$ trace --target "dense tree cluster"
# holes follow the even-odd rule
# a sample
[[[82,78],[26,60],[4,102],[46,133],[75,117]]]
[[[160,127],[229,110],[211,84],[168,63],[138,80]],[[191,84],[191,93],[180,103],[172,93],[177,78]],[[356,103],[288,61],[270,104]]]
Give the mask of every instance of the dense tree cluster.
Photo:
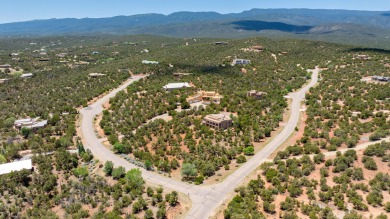
[[[360,215],[360,212],[368,211],[371,207],[379,210],[375,212],[381,212],[388,211],[387,205],[384,201],[384,193],[389,193],[390,175],[378,171],[373,179],[368,179],[364,176],[362,168],[357,168],[357,164],[365,166],[364,161],[358,159],[358,154],[353,150],[349,150],[342,154],[338,152],[335,158],[324,161],[318,162],[306,155],[301,158],[290,158],[286,160],[276,159],[270,163],[265,163],[261,165],[261,174],[254,180],[250,181],[248,185],[237,189],[237,194],[232,200],[224,212],[225,218],[267,218],[266,215],[271,215],[275,218],[278,214],[281,218],[300,218],[304,216],[312,218],[336,218],[333,212],[336,210],[342,211],[346,211],[351,208],[355,210],[344,216],[344,218],[356,218],[352,215]],[[377,163],[385,169],[389,167],[390,143],[384,142],[371,146],[363,152],[368,155],[362,159],[373,159],[372,151],[385,152]],[[319,207],[323,204],[335,207],[329,208],[325,208]],[[384,215],[375,215],[381,219]],[[280,203],[274,201],[283,199]],[[373,170],[366,168],[372,172]]]

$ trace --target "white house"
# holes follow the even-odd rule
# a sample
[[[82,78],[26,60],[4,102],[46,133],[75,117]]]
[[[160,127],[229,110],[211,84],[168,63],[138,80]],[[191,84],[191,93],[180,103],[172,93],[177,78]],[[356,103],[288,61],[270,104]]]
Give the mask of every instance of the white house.
[[[14,124],[15,128],[20,128],[25,126],[32,125],[35,121],[36,120],[31,118],[27,118],[25,119],[20,119],[15,121]]]
[[[242,65],[249,64],[252,62],[250,60],[244,59],[234,59],[232,63],[232,65],[241,64]]]
[[[33,77],[33,74],[31,73],[27,73],[23,74],[19,77],[24,78],[29,78]]]
[[[0,164],[0,175],[7,174],[15,171],[19,171],[24,169],[31,170],[33,169],[32,165],[32,161],[31,159],[27,159],[29,160],[18,161],[10,163],[2,164]]]
[[[101,76],[105,76],[105,74],[99,73],[90,73],[89,76],[94,78],[97,77]]]
[[[144,60],[143,59],[142,64],[159,64],[159,62],[155,61]]]
[[[16,129],[20,129],[24,127],[27,128],[29,128],[35,131],[36,130],[42,128],[44,128],[47,124],[48,121],[47,120],[43,120],[39,121],[39,117],[33,119],[31,118],[29,118],[17,120],[14,122],[14,126]]]
[[[191,87],[191,85],[187,82],[182,82],[178,83],[170,83],[164,86],[163,85],[163,89],[167,90],[167,91],[176,89],[187,88]]]

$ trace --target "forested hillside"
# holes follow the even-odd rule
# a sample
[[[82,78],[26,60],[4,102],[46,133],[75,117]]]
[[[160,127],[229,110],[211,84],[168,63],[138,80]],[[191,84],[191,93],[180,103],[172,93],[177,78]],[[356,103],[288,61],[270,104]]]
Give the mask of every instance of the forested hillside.
[[[37,20],[4,24],[0,24],[0,36],[29,36],[88,35],[94,36],[104,34],[114,35],[147,34],[176,37],[243,38],[258,36],[277,38],[294,38],[325,41],[379,48],[390,48],[389,40],[390,32],[390,21],[389,12],[381,11],[323,10],[301,9],[253,9],[239,13],[220,14],[215,12],[178,12],[167,15],[157,14],[144,14],[128,16],[119,16],[108,18],[91,18],[75,19],[71,18],[61,19]]]

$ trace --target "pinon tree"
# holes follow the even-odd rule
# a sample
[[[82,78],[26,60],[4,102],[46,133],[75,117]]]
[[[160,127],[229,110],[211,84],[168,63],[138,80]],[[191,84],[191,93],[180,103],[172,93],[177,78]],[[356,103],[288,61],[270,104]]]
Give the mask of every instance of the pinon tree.
[[[183,177],[187,179],[197,176],[197,169],[194,164],[188,163],[183,163],[181,170],[181,173]]]

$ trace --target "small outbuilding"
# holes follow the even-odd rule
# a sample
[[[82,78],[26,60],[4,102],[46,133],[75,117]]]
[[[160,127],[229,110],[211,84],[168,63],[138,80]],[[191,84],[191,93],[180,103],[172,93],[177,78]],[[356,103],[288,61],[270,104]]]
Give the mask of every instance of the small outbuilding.
[[[229,43],[227,42],[221,41],[217,41],[219,42],[214,42],[215,45],[229,45]]]
[[[358,54],[360,55],[355,56],[355,59],[365,60],[369,60],[371,58],[367,55],[363,54]]]
[[[190,75],[193,73],[183,73],[175,72],[177,73],[173,73],[174,78],[177,79],[181,78],[181,77]]]
[[[99,73],[90,73],[89,76],[93,78],[100,77],[101,76],[105,76],[105,74]]]
[[[254,98],[260,99],[264,96],[268,94],[265,92],[263,92],[255,90],[250,90],[252,91],[248,91],[247,94],[248,97],[256,97]]]

